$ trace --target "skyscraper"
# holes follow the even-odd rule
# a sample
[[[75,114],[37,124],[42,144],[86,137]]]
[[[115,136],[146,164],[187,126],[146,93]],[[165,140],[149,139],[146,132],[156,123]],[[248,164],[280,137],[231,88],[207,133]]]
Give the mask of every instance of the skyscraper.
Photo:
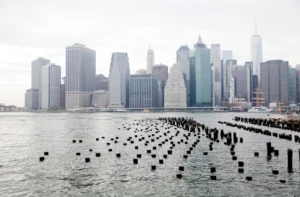
[[[221,83],[221,53],[220,44],[212,44],[211,47],[211,62],[213,69],[213,98],[213,106],[218,105],[218,107],[221,103],[221,87],[220,89]]]
[[[42,109],[46,110],[52,107],[60,107],[60,96],[61,76],[61,67],[54,64],[49,63],[45,66],[43,66],[42,71]]]
[[[289,82],[288,78],[289,72],[289,65],[287,61],[277,60],[270,60],[272,61],[268,61],[261,63],[261,68],[260,72],[261,76],[261,86],[263,94],[263,98],[265,99],[265,103],[267,106],[271,102],[276,102],[281,104],[279,105],[287,105],[289,102],[288,94],[289,88]]]
[[[114,108],[121,108],[128,107],[129,99],[129,80],[130,72],[128,54],[126,53],[121,52],[117,52],[112,54],[110,69],[109,78],[109,107]]]
[[[289,67],[289,104],[296,104],[297,102],[297,91],[296,93],[297,87],[297,73],[296,68]]]
[[[95,81],[96,65],[96,54],[95,50],[87,48],[87,47],[81,44],[76,43],[74,45],[66,47],[66,104],[66,109],[69,110],[79,108],[86,106],[90,106],[91,102],[91,96],[93,92],[95,87],[94,83]]]
[[[39,104],[38,109],[41,109],[42,107],[42,67],[50,63],[50,60],[40,57],[35,60],[32,61],[31,66],[31,88],[34,89],[38,89],[39,93]]]
[[[164,93],[166,82],[168,79],[168,66],[161,64],[160,64],[152,67],[152,75],[154,75],[158,81],[159,86],[158,103],[158,107],[163,107],[164,105]]]
[[[167,108],[183,108],[187,107],[186,85],[184,80],[184,76],[181,69],[179,64],[174,64],[171,68],[169,77],[166,84],[165,91],[165,95],[164,106]]]
[[[205,44],[204,45],[201,38],[199,35],[198,42],[193,46],[195,46],[195,50],[192,54],[191,58],[190,59],[190,100],[191,106],[200,107],[207,107],[212,106],[212,73],[210,61],[210,49],[207,48]]]
[[[185,84],[186,88],[187,104],[189,107],[190,99],[190,50],[187,45],[182,45],[177,51],[177,63],[181,69],[184,75]]]
[[[253,74],[258,76],[258,80],[260,81],[260,65],[263,59],[262,58],[262,40],[260,36],[260,35],[257,34],[257,29],[255,26],[255,35],[252,36],[251,41],[251,57],[253,64]]]
[[[233,67],[237,65],[237,60],[232,59],[228,59],[224,61],[222,61],[221,70],[221,90],[222,100],[228,100],[230,94],[229,90],[230,82],[232,75],[232,71]]]
[[[142,75],[136,74],[138,75],[130,75],[129,88],[129,108],[136,108],[140,109],[153,108],[158,107],[158,81],[154,75],[150,74],[140,74]]]
[[[249,62],[244,65],[246,66],[235,66],[232,71],[232,77],[234,78],[235,92],[235,97],[238,98],[242,98],[249,102],[251,102],[251,93],[252,95],[251,86],[251,80],[252,82],[251,75],[251,66]]]
[[[152,67],[153,67],[155,63],[154,63],[155,61],[154,56],[154,52],[150,47],[147,52],[147,74],[151,74],[152,72]]]

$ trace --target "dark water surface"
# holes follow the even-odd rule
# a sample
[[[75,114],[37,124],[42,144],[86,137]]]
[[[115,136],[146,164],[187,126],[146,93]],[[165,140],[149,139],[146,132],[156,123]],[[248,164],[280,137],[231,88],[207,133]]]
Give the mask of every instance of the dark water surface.
[[[300,144],[229,127],[217,123],[217,120],[235,122],[231,119],[235,116],[267,117],[266,114],[234,113],[90,113],[0,113],[0,196],[119,196],[236,196],[300,196],[299,157]],[[158,148],[158,141],[151,143],[146,147],[136,139],[134,144],[123,145],[127,138],[136,134],[148,137],[147,133],[142,132],[134,133],[135,126],[131,125],[133,129],[129,130],[123,129],[122,124],[132,124],[135,119],[155,118],[160,116],[164,117],[169,116],[192,117],[199,122],[226,131],[235,131],[239,137],[244,137],[244,143],[236,145],[237,162],[232,160],[229,147],[224,145],[222,141],[213,145],[213,151],[209,151],[209,140],[202,135],[200,142],[188,159],[183,159],[183,156],[196,138],[191,140],[189,144],[176,144],[172,154],[160,165],[158,160],[163,158],[169,148],[169,144]],[[271,141],[273,146],[279,150],[279,156],[266,161],[266,141]],[[287,148],[294,149],[293,173],[287,173]],[[216,167],[217,181],[210,180],[210,166]],[[157,146],[156,158],[152,158],[145,150]],[[176,178],[179,165],[185,167],[182,180]],[[238,161],[245,161],[244,174],[238,173]],[[143,155],[138,164],[134,165],[132,161],[138,153]],[[39,158],[46,151],[50,152],[44,162],[39,162]],[[246,181],[244,176],[252,176],[254,181]],[[119,137],[117,145],[109,139]],[[73,139],[77,140],[82,139],[84,143],[72,143]],[[108,151],[107,141],[111,143],[112,152]],[[151,171],[151,165],[157,165],[157,171]],[[91,158],[91,163],[85,163],[86,156]],[[274,169],[279,171],[279,175],[272,175]],[[279,133],[283,131],[261,127]],[[95,152],[101,152],[101,157],[95,157]],[[253,157],[254,152],[259,152],[260,157]],[[285,184],[280,183],[279,179],[287,180]],[[121,158],[116,158],[116,153],[121,153]],[[165,128],[158,127],[161,131],[166,132]],[[202,155],[204,151],[209,152],[207,156]],[[76,152],[80,152],[82,156],[75,156]],[[134,146],[139,146],[138,150],[134,150]],[[292,134],[298,134],[294,132],[285,131]],[[176,131],[171,128],[171,133]],[[180,129],[181,133],[186,132]],[[95,141],[98,136],[99,141]],[[93,149],[92,153],[88,149]]]

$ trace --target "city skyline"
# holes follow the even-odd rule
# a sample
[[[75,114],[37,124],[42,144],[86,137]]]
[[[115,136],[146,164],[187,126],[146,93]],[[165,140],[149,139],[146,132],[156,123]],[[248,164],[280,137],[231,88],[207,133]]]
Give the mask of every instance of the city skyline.
[[[96,74],[101,73],[108,77],[111,53],[117,51],[128,52],[130,68],[133,74],[139,68],[146,68],[146,52],[149,45],[155,52],[155,63],[162,63],[171,67],[176,61],[176,50],[183,45],[187,45],[192,48],[196,36],[200,34],[209,48],[211,44],[219,43],[222,50],[232,50],[235,58],[240,66],[251,60],[250,47],[251,37],[254,33],[254,19],[257,20],[259,33],[263,39],[263,61],[275,59],[288,60],[293,67],[300,62],[297,52],[297,46],[300,41],[300,29],[297,25],[299,3],[295,1],[276,2],[272,1],[246,1],[241,4],[237,1],[230,0],[225,3],[221,1],[213,1],[209,3],[204,3],[197,1],[190,1],[186,2],[172,1],[171,5],[167,2],[156,2],[140,4],[136,4],[136,1],[120,2],[117,9],[114,2],[108,2],[104,5],[95,1],[91,3],[82,4],[77,2],[72,2],[72,6],[66,2],[62,3],[54,1],[43,5],[37,1],[30,0],[20,7],[10,1],[4,2],[5,6],[1,8],[1,16],[0,23],[4,30],[0,34],[0,50],[2,54],[0,61],[0,86],[3,94],[0,99],[0,103],[13,104],[19,106],[24,106],[24,90],[30,88],[30,62],[38,57],[43,57],[52,61],[61,66],[62,70],[62,76],[65,76],[65,47],[77,42],[84,44],[97,51],[97,57]],[[120,20],[113,16],[116,10],[125,16]],[[221,14],[214,14],[213,20],[206,20],[212,10]],[[178,17],[176,10],[180,9],[188,10]],[[24,17],[11,18],[15,12]],[[198,7],[204,8],[198,14],[194,10]],[[154,14],[163,11],[167,11],[167,15]],[[120,32],[118,28],[126,28],[126,33]],[[152,14],[146,11],[156,6]],[[130,9],[139,11],[126,14]],[[274,13],[279,10],[282,15],[278,16]],[[272,6],[272,10],[265,10],[267,6]],[[83,13],[79,16],[75,13],[79,10]],[[10,22],[4,21],[8,16],[11,20]],[[196,17],[200,20],[190,20]],[[232,21],[225,24],[224,21]],[[251,10],[255,10],[254,14]]]

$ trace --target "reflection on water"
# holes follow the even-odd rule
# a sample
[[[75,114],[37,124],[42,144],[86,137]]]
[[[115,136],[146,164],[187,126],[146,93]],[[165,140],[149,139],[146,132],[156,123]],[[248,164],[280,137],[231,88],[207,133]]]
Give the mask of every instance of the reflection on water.
[[[0,196],[290,196],[299,195],[299,146],[295,143],[228,127],[217,123],[218,120],[233,122],[232,118],[238,114],[232,113],[90,113],[48,113],[0,113]],[[238,174],[237,161],[232,160],[229,148],[222,143],[214,143],[214,151],[209,151],[209,140],[202,136],[200,143],[186,161],[183,156],[190,145],[178,144],[173,150],[173,154],[164,160],[164,164],[159,166],[158,162],[169,149],[169,144],[156,149],[157,158],[152,158],[145,151],[158,145],[158,141],[146,147],[143,142],[135,141],[134,145],[122,146],[128,137],[137,135],[149,136],[144,132],[134,133],[134,129],[144,127],[131,125],[133,129],[129,130],[123,128],[123,123],[127,127],[136,119],[157,118],[161,116],[175,116],[190,117],[212,128],[224,129],[224,131],[235,131],[239,137],[244,137],[244,143],[236,145],[235,151],[239,161],[245,161],[244,174]],[[279,157],[273,157],[270,161],[266,160],[266,141],[271,141],[273,146],[279,150]],[[287,174],[287,157],[286,152],[288,148],[294,149],[294,173]],[[210,166],[216,167],[217,181],[210,180]],[[117,136],[119,137],[118,143],[110,142],[113,151],[109,152],[106,143]],[[182,179],[177,179],[178,166],[185,166]],[[43,155],[43,151],[50,151],[44,162],[39,162],[39,157]],[[137,165],[133,165],[132,160],[138,154],[143,154]],[[265,114],[255,114],[239,113],[240,116],[258,116],[265,117]],[[246,181],[244,176],[253,176],[253,181]],[[273,168],[279,170],[279,175],[272,175]],[[83,162],[85,157],[92,158],[90,163]],[[151,165],[157,165],[157,171],[151,171]],[[73,139],[77,140],[82,139],[83,143],[72,143]],[[254,157],[253,152],[260,152],[260,157]],[[287,180],[286,184],[279,183],[279,179]],[[96,152],[102,153],[100,158],[94,156]],[[121,153],[121,158],[116,158],[116,153]],[[207,156],[202,155],[204,151],[210,152]],[[82,156],[75,156],[76,152],[80,152]],[[161,131],[166,132],[165,128],[159,127]],[[135,145],[139,146],[138,150],[133,149]],[[284,131],[272,129],[279,133]],[[171,129],[171,133],[176,131]],[[94,140],[98,137],[99,141]]]

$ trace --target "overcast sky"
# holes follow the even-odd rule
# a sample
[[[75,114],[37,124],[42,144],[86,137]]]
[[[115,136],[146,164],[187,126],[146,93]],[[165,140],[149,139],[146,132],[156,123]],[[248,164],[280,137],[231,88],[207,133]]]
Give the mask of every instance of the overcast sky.
[[[31,81],[31,61],[39,57],[45,57],[62,67],[62,76],[65,76],[65,47],[76,42],[84,44],[88,47],[96,50],[97,56],[97,72],[108,76],[111,52],[128,52],[130,64],[131,74],[140,68],[146,68],[146,53],[149,46],[155,50],[155,63],[161,63],[172,66],[176,59],[176,50],[182,45],[188,44],[191,49],[200,34],[204,43],[209,46],[214,43],[220,43],[223,50],[232,50],[234,58],[242,65],[250,59],[250,43],[251,37],[254,33],[254,22],[256,18],[258,25],[258,31],[262,38],[263,44],[263,60],[278,59],[288,60],[293,67],[300,62],[300,0],[149,0],[50,0],[46,1],[40,0],[0,0],[0,103],[11,104],[24,107],[24,96],[25,90],[30,88]]]

